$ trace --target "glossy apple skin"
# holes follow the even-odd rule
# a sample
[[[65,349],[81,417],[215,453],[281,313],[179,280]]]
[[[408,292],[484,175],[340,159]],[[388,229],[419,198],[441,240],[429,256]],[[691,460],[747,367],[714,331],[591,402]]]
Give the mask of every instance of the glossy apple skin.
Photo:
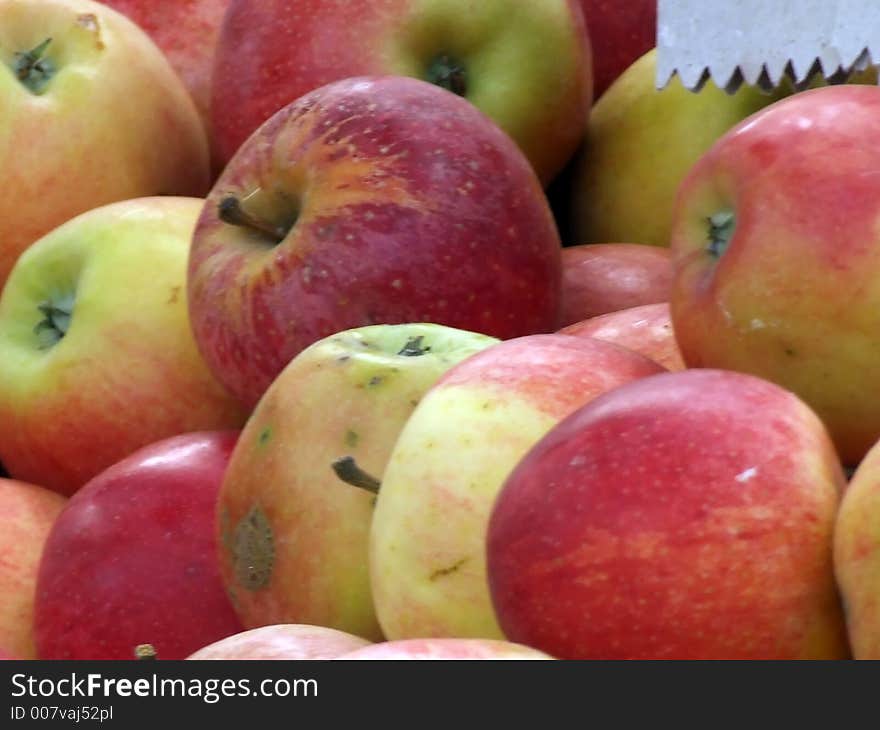
[[[124,14],[145,30],[165,55],[187,88],[203,120],[207,123],[209,116],[212,72],[216,46],[222,21],[230,0],[177,0],[157,3],[153,0],[101,0],[107,5]]]
[[[205,358],[218,378],[246,404],[252,407],[285,365],[307,346],[338,331],[374,324],[433,322],[504,339],[557,329],[561,274],[559,237],[547,200],[525,157],[502,131],[465,100],[428,83],[405,77],[345,79],[315,91],[277,113],[239,151],[210,193],[194,235],[189,266],[189,301],[194,333]],[[217,203],[234,193],[263,215],[281,217],[289,205],[281,193],[301,203],[299,218],[288,235],[274,248],[246,230],[220,221]]]
[[[35,607],[35,634],[39,659],[132,659],[137,644],[153,644],[159,659],[183,659],[201,647],[242,630],[220,581],[214,526],[215,505],[221,481],[238,436],[238,431],[187,433],[147,446],[104,471],[72,497],[50,532],[39,569]]]
[[[487,539],[488,571],[492,599],[505,635],[563,659],[831,659],[848,657],[844,624],[832,569],[831,534],[845,476],[826,431],[814,413],[794,395],[754,376],[717,370],[692,370],[655,376],[623,386],[593,401],[558,425],[527,454],[507,480],[493,508]]]
[[[243,425],[247,413],[216,380],[199,353],[189,324],[185,290],[190,236],[202,206],[200,199],[164,197],[129,200],[89,211],[48,234],[21,256],[0,297],[0,456],[12,476],[70,495],[104,469],[145,445],[188,431],[234,429]],[[38,308],[46,298],[69,289],[76,297],[68,333],[53,347],[43,350],[33,330],[43,317]]]
[[[616,344],[639,353],[655,361],[669,371],[678,371],[686,368],[676,341],[668,303],[644,305],[602,315],[564,327],[558,332],[579,337],[592,337]]]
[[[594,98],[598,99],[617,77],[639,58],[655,46],[656,38],[657,1],[653,0],[580,0],[587,26],[592,49],[593,88]]]
[[[23,482],[0,478],[0,585],[0,644],[9,656],[30,659],[37,658],[32,634],[34,594],[39,564],[45,542],[51,528],[67,500],[53,491]]]
[[[751,373],[782,385],[802,397],[824,420],[845,464],[855,466],[880,436],[880,400],[865,395],[880,388],[880,340],[875,336],[880,329],[880,229],[878,225],[880,190],[880,148],[871,142],[880,132],[880,87],[847,85],[815,89],[790,97],[749,118],[725,135],[701,158],[681,188],[673,229],[674,284],[670,303],[675,332],[684,359],[689,367],[721,368]],[[719,257],[710,251],[707,219],[722,210],[734,212],[737,224],[726,249]]]
[[[637,306],[667,302],[670,296],[672,275],[671,255],[669,249],[638,244],[616,243],[588,244],[565,247],[562,252],[562,305],[561,326],[571,325],[593,317]]]
[[[328,660],[369,645],[366,639],[327,627],[298,624],[275,624],[251,629],[222,639],[200,649],[188,656],[187,660]]]
[[[457,638],[423,638],[376,643],[337,657],[340,660],[549,660],[554,658],[535,649],[502,640]]]
[[[85,211],[116,201],[154,195],[204,196],[210,185],[208,145],[205,131],[191,98],[161,52],[144,32],[119,12],[91,0],[9,0],[0,4],[0,48],[5,62],[15,52],[28,51],[50,36],[49,59],[57,52],[58,73],[42,96],[31,93],[9,72],[0,73],[0,165],[4,172],[4,192],[0,203],[0,287],[6,279],[16,259],[27,246],[62,223]]]
[[[424,397],[400,433],[385,471],[370,531],[370,570],[376,614],[387,639],[438,637],[503,638],[492,609],[486,581],[484,543],[491,506],[504,481],[519,459],[558,421],[599,394],[634,379],[662,372],[661,366],[633,352],[602,341],[557,335],[537,335],[507,341],[474,355],[447,372]]]
[[[467,73],[465,97],[489,116],[518,143],[545,184],[560,170],[580,142],[592,99],[591,51],[578,0],[399,0],[232,0],[218,42],[213,94],[213,121],[217,150],[222,161],[228,161],[248,136],[277,110],[318,87],[348,77],[372,75],[402,75],[425,79],[433,57],[445,52],[463,60]]]

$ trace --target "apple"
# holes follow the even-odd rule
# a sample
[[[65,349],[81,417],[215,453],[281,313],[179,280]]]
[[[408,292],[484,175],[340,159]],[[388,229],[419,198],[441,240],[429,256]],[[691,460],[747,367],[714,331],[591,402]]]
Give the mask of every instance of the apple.
[[[37,658],[32,634],[34,594],[40,557],[50,529],[67,501],[64,497],[45,488],[4,478],[0,478],[0,572],[0,646],[8,655],[28,659]]]
[[[395,444],[383,476],[370,531],[369,560],[374,604],[382,631],[388,639],[439,637],[504,639],[492,610],[485,571],[484,540],[492,504],[507,475],[532,445],[562,418],[600,393],[637,378],[662,372],[661,367],[643,356],[599,340],[552,334],[523,337],[503,342],[474,355],[448,371],[424,396],[407,422]]]
[[[0,200],[0,288],[19,255],[28,245],[76,215],[114,201],[163,194],[186,196],[203,196],[210,185],[207,137],[193,102],[161,51],[139,27],[115,10],[92,0],[4,0],[0,5],[0,102],[0,160],[4,174],[4,193]]]
[[[157,3],[153,0],[101,0],[107,5],[124,14],[145,30],[164,54],[183,82],[194,102],[203,120],[207,124],[210,117],[211,81],[216,46],[222,22],[230,0],[177,0]]]
[[[744,84],[734,95],[728,95],[710,80],[698,93],[686,90],[676,75],[660,92],[655,87],[656,51],[651,50],[632,65],[613,83],[592,108],[582,152],[574,163],[571,186],[572,236],[578,243],[602,243],[620,241],[669,247],[676,192],[691,168],[721,135],[750,115],[793,92],[793,87],[786,81],[771,95]],[[876,69],[853,76],[852,83],[877,84]]]
[[[669,249],[640,244],[608,243],[569,246],[562,250],[562,326],[571,325],[596,316],[637,306],[667,302],[671,291],[672,267]]]
[[[669,371],[678,371],[686,368],[676,341],[668,302],[656,304],[644,305],[602,315],[562,328],[559,333],[582,337],[592,337],[613,343],[637,352],[655,361]]]
[[[276,624],[263,626],[226,637],[204,647],[186,658],[190,660],[328,660],[369,645],[369,641],[357,636],[326,627],[296,624]]]
[[[380,642],[334,658],[341,660],[551,660],[553,657],[532,648],[501,640],[462,638],[425,638]]]
[[[218,502],[218,522],[222,577],[237,612],[245,627],[282,623],[323,625],[378,641],[382,638],[371,598],[368,559],[368,539],[376,493],[364,474],[380,480],[394,443],[419,400],[441,375],[452,366],[499,341],[486,336],[433,324],[373,325],[342,332],[316,342],[294,358],[267,390],[245,427],[226,474]]]
[[[804,91],[764,109],[725,134],[698,162],[681,187],[673,228],[674,283],[670,303],[676,338],[688,367],[722,368],[755,374],[795,392],[815,410],[827,426],[846,466],[855,466],[880,436],[880,402],[869,395],[880,387],[880,339],[880,233],[877,201],[880,197],[880,149],[872,142],[880,131],[880,87],[841,85]]]
[[[639,58],[655,47],[657,28],[657,0],[580,0],[587,26],[592,49],[593,90],[594,98],[598,99],[617,77]]]
[[[792,393],[754,376],[721,370],[690,370],[644,378],[602,395],[561,422],[533,447],[507,479],[492,510],[487,539],[487,566],[492,602],[505,636],[564,659],[836,659],[848,657],[846,635],[832,568],[832,531],[845,476],[825,428],[814,412]]]
[[[557,329],[561,273],[559,237],[547,200],[526,159],[506,134],[468,102],[437,86],[406,77],[351,78],[317,89],[276,114],[238,151],[209,195],[193,238],[189,269],[189,305],[196,339],[213,372],[245,404],[253,407],[277,375],[304,347],[339,331],[374,324],[429,322],[482,333],[502,339]]]
[[[37,579],[34,618],[34,630],[39,659],[132,659],[135,646],[150,644],[161,659],[182,659],[208,644],[243,630],[223,589],[219,573],[214,526],[215,507],[222,479],[238,435],[235,430],[183,434],[148,445],[108,468],[72,496],[54,524],[46,542]]]
[[[191,234],[202,206],[200,199],[157,197],[118,202],[84,213],[36,241],[19,259],[0,296],[0,457],[13,477],[71,495],[93,476],[142,446],[181,432],[241,427],[247,414],[213,377],[197,349],[189,324],[186,297],[186,265]]]
[[[520,145],[544,184],[552,180],[580,143],[592,99],[591,52],[579,0],[387,0],[378,3],[368,0],[232,0],[218,40],[212,99],[212,123],[220,161],[227,162],[255,129],[283,106],[318,87],[347,77],[396,75],[414,77],[437,84],[467,99],[489,116]]]

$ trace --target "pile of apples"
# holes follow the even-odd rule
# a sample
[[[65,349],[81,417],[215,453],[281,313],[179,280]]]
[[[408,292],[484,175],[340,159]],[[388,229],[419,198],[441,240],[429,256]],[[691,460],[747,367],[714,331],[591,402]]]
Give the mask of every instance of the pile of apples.
[[[0,0],[0,152],[6,179],[0,210],[0,657],[31,659],[262,659],[775,659],[880,657],[880,400],[880,155],[880,89],[871,69],[844,85],[727,95],[709,83],[700,92],[654,87],[656,3],[589,0],[180,0]]]

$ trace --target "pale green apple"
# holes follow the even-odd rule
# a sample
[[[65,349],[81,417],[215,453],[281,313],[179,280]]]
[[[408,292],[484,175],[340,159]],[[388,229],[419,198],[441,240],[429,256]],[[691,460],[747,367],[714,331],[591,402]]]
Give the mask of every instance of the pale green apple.
[[[485,537],[492,505],[508,474],[531,447],[560,420],[601,393],[637,378],[662,372],[661,366],[631,351],[600,340],[558,334],[529,336],[506,341],[475,355],[452,369],[428,392],[405,425],[391,455],[382,482],[370,534],[370,573],[376,612],[387,639],[441,637],[504,638],[492,609],[485,569]]]
[[[368,572],[368,538],[378,484],[399,432],[426,391],[452,366],[499,341],[484,335],[439,325],[414,323],[370,326],[343,331],[314,343],[294,358],[266,391],[244,429],[228,467],[218,502],[221,573],[238,615],[246,627],[285,623],[322,625],[377,641],[382,637],[373,609]]]
[[[243,424],[246,414],[212,376],[197,349],[189,323],[186,294],[186,269],[190,238],[204,201],[195,198],[153,197],[120,202],[89,211],[60,226],[28,248],[18,260],[0,296],[0,458],[13,477],[69,494],[107,467],[141,447],[164,438],[190,431],[236,428]]]

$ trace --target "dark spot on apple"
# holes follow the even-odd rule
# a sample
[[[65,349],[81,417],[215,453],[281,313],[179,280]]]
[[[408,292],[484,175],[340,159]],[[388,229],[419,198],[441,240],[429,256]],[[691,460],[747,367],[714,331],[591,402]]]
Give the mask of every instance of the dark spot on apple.
[[[171,287],[171,291],[167,304],[172,304],[178,302],[181,286],[175,286]]]
[[[19,82],[33,94],[40,95],[47,89],[49,83],[57,71],[55,63],[44,55],[52,42],[52,38],[47,38],[29,51],[15,53],[15,60],[11,68]]]
[[[448,567],[435,570],[435,571],[430,574],[429,579],[432,582],[442,577],[444,577],[454,573],[460,569],[468,560],[468,558],[462,558],[455,563]]]
[[[350,448],[355,448],[359,440],[359,434],[355,431],[351,429],[348,429],[345,434],[344,441],[346,446]]]
[[[265,588],[270,583],[275,555],[273,533],[267,517],[257,504],[238,522],[233,532],[232,544],[233,570],[237,583],[247,590],[255,591]]]
[[[787,356],[791,357],[795,357],[796,353],[795,350],[790,347],[784,347],[784,351]]]
[[[337,363],[344,363],[351,359],[349,355],[343,355],[339,357],[336,360]]]
[[[266,426],[260,433],[258,437],[258,442],[260,446],[264,446],[268,443],[271,438],[272,430],[270,426]]]
[[[468,90],[466,70],[464,64],[449,54],[439,54],[429,63],[425,77],[428,82],[441,87],[459,96],[465,96]]]
[[[372,376],[368,382],[368,387],[374,387],[379,385],[385,380],[384,376]]]

